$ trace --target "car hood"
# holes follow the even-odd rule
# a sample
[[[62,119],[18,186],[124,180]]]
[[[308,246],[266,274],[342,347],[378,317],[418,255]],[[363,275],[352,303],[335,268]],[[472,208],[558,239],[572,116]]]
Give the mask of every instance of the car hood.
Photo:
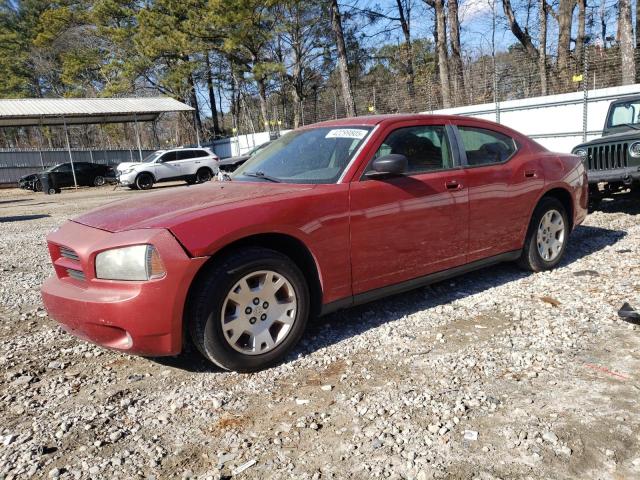
[[[244,161],[250,158],[250,155],[240,155],[242,156],[238,156],[226,158],[219,161],[220,166],[221,165],[232,165],[239,162]]]
[[[141,162],[122,162],[117,165],[116,169],[119,171],[123,171],[129,168],[141,165]]]
[[[131,192],[135,197],[111,203],[74,219],[74,221],[88,226],[112,232],[148,228],[164,228],[171,229],[172,226],[182,222],[202,211],[232,203],[237,204],[249,202],[259,199],[262,204],[265,198],[294,193],[313,188],[313,185],[279,184],[263,182],[234,182],[211,182],[200,185],[179,188],[171,188],[156,192]]]
[[[640,141],[640,130],[633,130],[631,131],[626,131],[601,137],[579,145],[574,148],[604,144],[621,142],[626,141]]]

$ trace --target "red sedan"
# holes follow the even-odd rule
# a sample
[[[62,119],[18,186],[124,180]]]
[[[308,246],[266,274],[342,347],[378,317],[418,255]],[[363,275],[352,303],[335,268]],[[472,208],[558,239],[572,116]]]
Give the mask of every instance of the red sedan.
[[[533,272],[553,268],[561,261],[571,231],[586,218],[587,196],[586,170],[577,156],[552,153],[530,139],[504,126],[472,118],[420,115],[362,117],[321,123],[290,132],[261,151],[232,175],[230,180],[170,191],[140,194],[144,197],[111,204],[66,223],[47,237],[55,273],[41,288],[48,313],[74,335],[127,353],[154,356],[178,354],[189,337],[205,357],[224,369],[254,371],[277,363],[299,341],[309,317],[404,291],[499,262],[514,261]]]

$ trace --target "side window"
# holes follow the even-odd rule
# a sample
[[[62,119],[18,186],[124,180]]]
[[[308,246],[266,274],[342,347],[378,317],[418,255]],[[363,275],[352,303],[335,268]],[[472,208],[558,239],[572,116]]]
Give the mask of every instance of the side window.
[[[409,166],[408,173],[413,174],[443,169],[452,168],[453,164],[445,127],[441,125],[431,125],[402,128],[398,129],[389,134],[374,156],[374,159],[390,154],[401,154],[407,157]]]
[[[174,151],[170,151],[162,155],[161,159],[160,157],[160,162],[165,163],[165,162],[174,161],[176,160],[176,153],[178,153]]]
[[[177,160],[185,160],[194,158],[196,156],[194,151],[192,150],[185,150],[181,151],[175,152],[177,156]]]
[[[460,126],[458,128],[466,154],[469,166],[501,163],[507,161],[516,151],[516,145],[514,140],[510,137],[501,133],[480,128]]]
[[[59,166],[53,170],[57,173],[67,173],[71,172],[71,165],[70,163],[66,163]]]
[[[205,157],[210,155],[209,153],[203,150],[196,150],[192,152],[194,158],[198,158]]]

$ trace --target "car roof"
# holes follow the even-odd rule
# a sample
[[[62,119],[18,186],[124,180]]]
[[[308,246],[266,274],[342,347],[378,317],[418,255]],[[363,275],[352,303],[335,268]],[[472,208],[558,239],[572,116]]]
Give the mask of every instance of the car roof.
[[[393,114],[371,115],[346,118],[326,121],[308,125],[302,128],[318,127],[349,126],[373,126],[385,123],[392,123],[404,121],[421,120],[427,117],[431,120],[437,122],[445,122],[449,121],[458,122],[465,119],[482,122],[488,124],[498,125],[493,122],[486,120],[473,117],[467,117],[459,115],[448,115],[419,113],[417,114]],[[502,124],[499,126],[505,128]]]

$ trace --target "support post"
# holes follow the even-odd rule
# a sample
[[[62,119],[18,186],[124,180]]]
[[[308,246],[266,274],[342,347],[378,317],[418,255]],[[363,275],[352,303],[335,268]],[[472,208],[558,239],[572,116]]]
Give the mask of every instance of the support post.
[[[42,122],[42,118],[40,118],[38,133],[39,145],[39,155],[41,163],[42,169],[44,170],[45,168],[43,158],[43,154],[42,149],[43,151],[42,139],[42,135],[43,135],[42,131],[43,127]]]
[[[71,151],[70,142],[68,133],[68,129],[66,121],[66,119],[63,115],[63,122],[66,141],[68,153],[70,159],[72,172],[74,183],[75,188],[77,189],[78,187],[76,176],[75,169],[72,152]]]
[[[142,155],[140,139],[138,124],[137,120],[137,116],[138,115],[134,114],[134,126],[136,135],[136,139],[139,156],[139,160],[141,163],[143,159]]]

